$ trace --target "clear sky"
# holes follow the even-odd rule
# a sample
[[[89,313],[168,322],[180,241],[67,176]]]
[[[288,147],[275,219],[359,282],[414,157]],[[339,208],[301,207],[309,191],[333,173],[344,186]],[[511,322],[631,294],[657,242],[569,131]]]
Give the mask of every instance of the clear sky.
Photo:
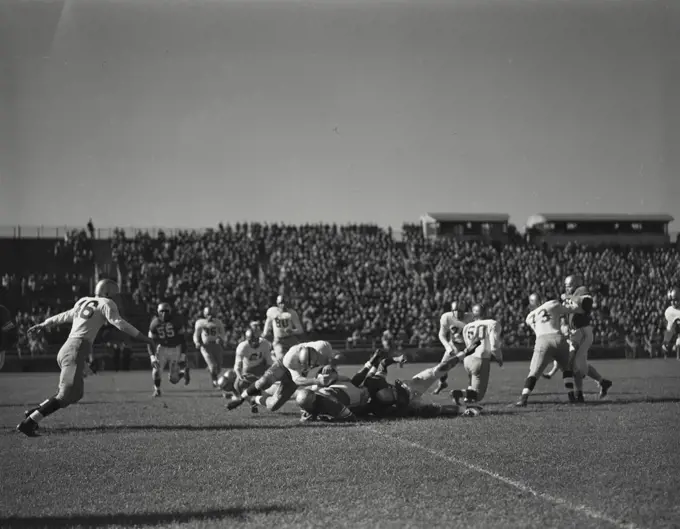
[[[83,224],[91,216],[97,225],[200,227],[245,220],[301,222],[370,222],[397,227],[427,211],[507,212],[520,228],[533,212],[669,213],[680,218],[680,1],[467,0],[359,1],[102,0],[34,1],[4,0],[0,8],[0,225]]]

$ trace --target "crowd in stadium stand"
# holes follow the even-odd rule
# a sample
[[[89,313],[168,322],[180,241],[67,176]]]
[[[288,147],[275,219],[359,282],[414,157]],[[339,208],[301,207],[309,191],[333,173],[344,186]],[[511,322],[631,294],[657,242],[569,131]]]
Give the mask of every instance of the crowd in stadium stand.
[[[610,343],[650,339],[661,331],[668,287],[680,283],[680,254],[675,247],[649,248],[615,247],[589,248],[573,244],[560,248],[532,245],[519,240],[509,244],[424,239],[420,230],[405,230],[404,240],[397,240],[390,232],[371,225],[307,225],[303,226],[239,224],[201,232],[180,232],[169,235],[138,234],[129,239],[119,230],[112,240],[113,256],[121,275],[124,289],[150,316],[159,302],[169,300],[191,325],[205,305],[214,305],[229,331],[230,345],[239,341],[249,321],[261,319],[283,287],[310,335],[359,342],[379,336],[386,328],[414,347],[437,346],[438,319],[454,299],[465,299],[472,303],[484,303],[502,324],[505,345],[527,345],[531,332],[523,323],[527,312],[527,298],[530,292],[559,295],[565,275],[576,273],[583,275],[595,294],[597,308],[594,319],[597,336]],[[44,301],[44,290],[55,289],[50,298],[58,301],[47,307],[37,302],[30,311],[20,311],[19,320],[23,327],[69,305],[88,288],[77,277],[53,277],[3,278],[3,289],[21,291],[22,296]],[[57,244],[55,256],[88,265],[92,260],[85,231]]]

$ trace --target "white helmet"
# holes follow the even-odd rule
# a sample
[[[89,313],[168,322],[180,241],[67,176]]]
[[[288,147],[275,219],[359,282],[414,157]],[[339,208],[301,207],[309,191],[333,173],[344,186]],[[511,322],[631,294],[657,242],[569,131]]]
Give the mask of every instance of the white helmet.
[[[110,299],[119,294],[120,290],[117,283],[112,280],[108,279],[102,279],[96,284],[95,289],[95,297],[102,297]]]

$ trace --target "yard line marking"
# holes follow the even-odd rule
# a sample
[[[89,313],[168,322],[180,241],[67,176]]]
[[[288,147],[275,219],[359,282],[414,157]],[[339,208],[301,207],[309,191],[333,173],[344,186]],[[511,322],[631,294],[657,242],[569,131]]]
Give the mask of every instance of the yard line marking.
[[[386,433],[369,426],[363,426],[366,430],[394,441],[420,450],[451,463],[462,466],[470,470],[486,475],[521,491],[574,512],[582,514],[596,520],[607,522],[621,529],[644,529],[634,523],[616,519],[595,510],[587,506],[573,503],[567,500],[544,492],[540,492],[518,481],[506,477],[485,468],[437,450],[432,449],[415,442],[393,435]]]

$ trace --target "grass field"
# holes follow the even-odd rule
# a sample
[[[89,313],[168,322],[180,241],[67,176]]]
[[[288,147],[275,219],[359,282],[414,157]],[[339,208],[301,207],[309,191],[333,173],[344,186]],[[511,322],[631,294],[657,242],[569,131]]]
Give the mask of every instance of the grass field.
[[[680,431],[680,363],[674,360],[596,361],[595,365],[616,383],[607,401],[596,401],[594,382],[587,381],[589,403],[577,407],[566,404],[560,380],[540,380],[529,408],[508,408],[522,387],[528,365],[516,362],[494,370],[483,416],[471,418],[404,420],[347,425],[299,424],[297,410],[290,402],[278,413],[251,414],[247,405],[228,413],[220,396],[210,388],[207,373],[195,371],[192,385],[171,387],[164,378],[164,397],[153,400],[149,372],[105,373],[87,379],[84,401],[45,420],[40,438],[29,439],[13,431],[25,408],[54,393],[57,374],[0,374],[0,527],[274,527],[278,528],[307,527],[459,527],[586,528],[599,527],[680,528]],[[406,378],[426,366],[419,364],[392,369],[391,375]],[[450,381],[464,386],[463,371],[457,367]]]

